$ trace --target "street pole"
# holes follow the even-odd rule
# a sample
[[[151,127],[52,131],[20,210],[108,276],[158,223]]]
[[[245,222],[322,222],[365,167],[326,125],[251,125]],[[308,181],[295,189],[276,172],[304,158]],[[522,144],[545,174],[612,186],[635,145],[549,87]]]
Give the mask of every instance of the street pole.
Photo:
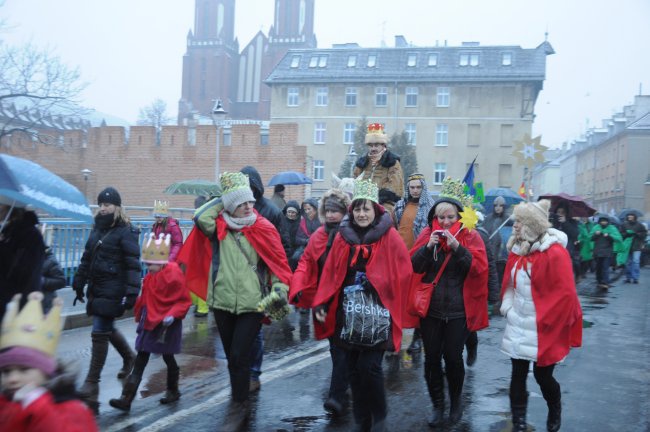
[[[223,125],[223,121],[227,112],[224,110],[220,99],[215,99],[214,101],[215,103],[212,110],[211,115],[216,131],[215,169],[215,181],[218,182],[219,180],[220,168],[220,130]]]
[[[93,172],[89,169],[85,168],[86,169],[82,169],[81,172],[84,178],[84,196],[88,201],[87,189],[87,185],[89,177],[92,173]]]

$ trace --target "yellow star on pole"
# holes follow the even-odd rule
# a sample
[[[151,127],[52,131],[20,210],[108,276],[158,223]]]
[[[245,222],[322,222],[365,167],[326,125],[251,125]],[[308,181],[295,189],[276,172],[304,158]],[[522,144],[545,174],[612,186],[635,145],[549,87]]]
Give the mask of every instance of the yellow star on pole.
[[[461,221],[464,227],[470,231],[475,228],[478,222],[478,216],[474,208],[470,206],[466,206],[459,214],[461,217]]]
[[[536,164],[542,164],[545,160],[543,152],[549,149],[541,144],[541,135],[531,139],[530,134],[525,134],[522,140],[515,141],[515,149],[513,154],[518,160],[519,164],[527,166],[528,168],[532,168]]]

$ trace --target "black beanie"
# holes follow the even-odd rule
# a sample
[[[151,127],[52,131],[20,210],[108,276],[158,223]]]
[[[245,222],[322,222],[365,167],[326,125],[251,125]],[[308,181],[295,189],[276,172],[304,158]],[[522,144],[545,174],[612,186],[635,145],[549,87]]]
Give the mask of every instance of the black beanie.
[[[121,199],[120,195],[116,189],[112,187],[107,187],[98,194],[97,200],[97,204],[100,205],[104,203],[112,204],[116,206],[121,206]]]

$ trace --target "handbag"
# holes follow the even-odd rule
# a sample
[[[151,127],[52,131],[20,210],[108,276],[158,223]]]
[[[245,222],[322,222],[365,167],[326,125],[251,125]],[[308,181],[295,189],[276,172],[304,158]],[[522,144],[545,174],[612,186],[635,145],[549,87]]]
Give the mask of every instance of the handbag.
[[[435,278],[432,284],[426,284],[420,283],[415,286],[410,292],[408,304],[410,314],[423,318],[426,317],[429,307],[433,290],[439,281],[451,256],[450,252],[445,258],[442,265],[437,273]],[[415,272],[412,277],[418,277]]]
[[[391,315],[387,308],[383,306],[377,293],[368,281],[365,272],[357,272],[355,276],[355,284],[344,287],[342,303],[344,322],[340,335],[340,339],[349,344],[367,347],[372,347],[387,342],[391,335]]]

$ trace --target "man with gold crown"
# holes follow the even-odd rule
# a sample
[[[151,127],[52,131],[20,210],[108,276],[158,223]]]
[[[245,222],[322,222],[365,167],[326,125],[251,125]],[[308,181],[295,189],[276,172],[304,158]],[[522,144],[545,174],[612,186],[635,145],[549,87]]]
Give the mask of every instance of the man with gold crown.
[[[354,178],[369,180],[376,184],[379,190],[379,203],[383,205],[391,214],[396,203],[403,195],[404,191],[404,178],[399,156],[387,149],[389,139],[387,135],[384,131],[384,126],[379,123],[372,123],[367,126],[367,132],[365,138],[365,143],[368,148],[368,152],[364,155],[358,158],[354,167],[353,174]]]
[[[0,395],[0,431],[23,432],[38,431],[92,432],[98,430],[93,414],[87,406],[77,399],[74,390],[75,376],[57,362],[55,355],[62,328],[61,316],[62,300],[55,298],[53,308],[44,318],[41,303],[43,296],[41,292],[33,292],[28,297],[27,305],[19,312],[20,294],[16,295],[8,305],[6,314],[3,320],[0,338],[0,369],[2,393]]]

